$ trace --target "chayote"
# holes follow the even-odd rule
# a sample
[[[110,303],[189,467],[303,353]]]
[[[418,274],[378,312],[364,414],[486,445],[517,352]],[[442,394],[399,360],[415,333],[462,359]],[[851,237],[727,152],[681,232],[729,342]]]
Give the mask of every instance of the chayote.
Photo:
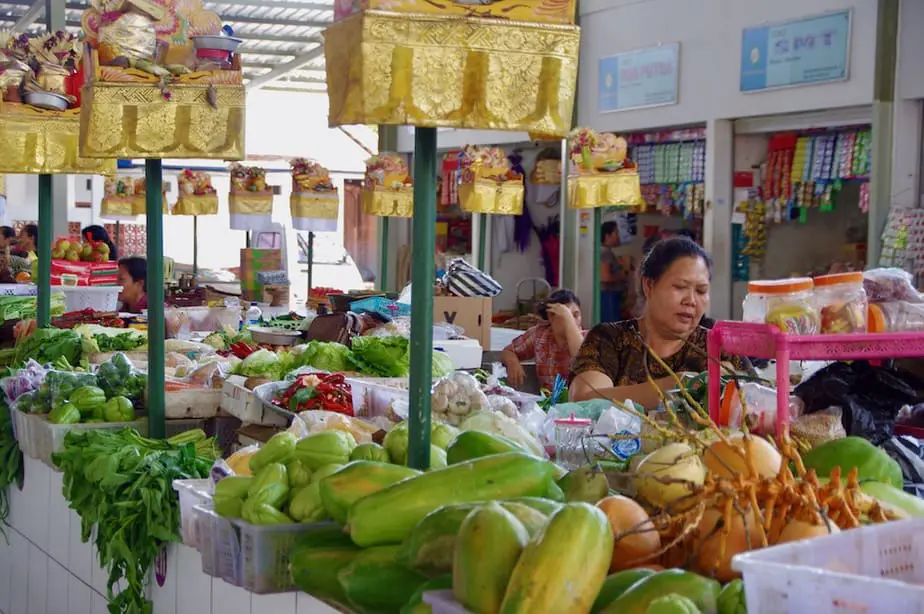
[[[327,519],[328,517],[322,502],[318,483],[313,483],[298,490],[292,498],[288,510],[290,515],[295,521],[303,523],[310,523],[319,522]]]
[[[230,497],[244,499],[247,495],[254,478],[251,476],[229,476],[222,479],[216,484],[214,494],[216,499],[220,497],[228,498]]]
[[[266,466],[259,471],[255,473],[248,489],[248,497],[252,496],[258,491],[268,484],[282,484],[288,487],[288,479],[286,467],[279,463],[273,463]]]
[[[123,396],[117,396],[108,400],[103,407],[103,412],[104,420],[108,422],[129,422],[135,420],[135,414],[132,402],[127,398]]]
[[[256,503],[248,509],[248,516],[243,519],[255,525],[279,525],[294,524],[292,519],[284,513],[269,505],[262,503]]]
[[[79,411],[76,406],[68,402],[52,409],[48,416],[49,422],[56,424],[75,424],[80,422],[81,416]]]
[[[744,585],[742,579],[735,579],[724,586],[718,597],[717,604],[717,614],[747,614],[746,600],[744,590]]]
[[[292,460],[296,445],[296,438],[292,433],[286,432],[281,432],[270,438],[250,460],[250,465],[251,471],[255,474],[268,465],[275,463],[285,464]]]
[[[311,471],[306,468],[299,460],[293,460],[286,464],[289,485],[292,490],[309,484],[311,480]]]
[[[244,501],[242,498],[229,496],[222,496],[224,497],[214,496],[214,512],[225,518],[241,518],[243,509]]]

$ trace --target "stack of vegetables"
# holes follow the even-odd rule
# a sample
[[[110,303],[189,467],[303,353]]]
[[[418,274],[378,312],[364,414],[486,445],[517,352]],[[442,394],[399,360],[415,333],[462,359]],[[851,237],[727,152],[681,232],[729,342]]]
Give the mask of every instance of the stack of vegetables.
[[[54,455],[54,463],[63,473],[63,494],[69,505],[81,518],[82,540],[86,542],[93,538],[100,564],[109,574],[107,585],[111,612],[139,613],[152,611],[153,604],[145,598],[146,582],[155,558],[167,543],[179,541],[180,513],[177,495],[171,486],[175,479],[200,479],[208,477],[212,464],[220,455],[215,442],[199,430],[189,431],[165,440],[153,440],[142,437],[133,429],[123,429],[115,432],[96,430],[69,431],[64,439],[64,450]],[[119,580],[125,580],[122,590],[115,594]]]

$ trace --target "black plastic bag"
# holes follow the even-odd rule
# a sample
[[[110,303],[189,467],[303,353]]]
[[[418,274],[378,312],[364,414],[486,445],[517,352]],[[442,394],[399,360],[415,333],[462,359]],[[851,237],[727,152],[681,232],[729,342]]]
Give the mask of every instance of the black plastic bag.
[[[924,383],[919,378],[900,370],[883,367],[875,367],[864,361],[857,361],[850,363],[840,362],[834,363],[817,372],[795,389],[795,394],[803,400],[806,414],[821,411],[836,405],[843,409],[842,423],[848,435],[864,437],[878,446],[891,438],[896,415],[902,406],[916,404],[924,399]]]

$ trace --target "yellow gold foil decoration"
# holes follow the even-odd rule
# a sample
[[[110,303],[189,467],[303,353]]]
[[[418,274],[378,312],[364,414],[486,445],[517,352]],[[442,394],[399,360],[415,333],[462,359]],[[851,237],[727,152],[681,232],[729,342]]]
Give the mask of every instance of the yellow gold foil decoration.
[[[134,202],[135,198],[132,196],[122,197],[124,196],[113,196],[109,197],[104,197],[101,202],[100,216],[110,218],[123,218],[132,217],[136,215],[134,208]]]
[[[570,130],[576,83],[580,33],[579,27],[466,17],[452,17],[365,10],[332,25],[324,32],[331,126],[355,124],[405,125],[536,132],[564,137]]]
[[[229,195],[229,210],[231,214],[262,215],[271,215],[273,206],[273,195],[245,195],[233,193]]]
[[[640,179],[638,173],[634,171],[623,171],[625,172],[589,174],[570,177],[568,182],[569,194],[569,207],[575,209],[585,209],[601,207],[619,207],[644,209],[645,203],[641,193]]]
[[[211,86],[215,94],[215,107],[208,100],[208,86],[171,84],[167,89],[169,100],[159,86],[142,84],[121,84],[93,81],[83,87],[80,120],[80,151],[82,156],[94,158],[170,158],[240,160],[244,158],[245,93],[243,86],[233,85]]]
[[[76,109],[64,111],[45,110],[21,103],[1,102],[0,107],[0,172],[23,174],[103,174],[113,172],[115,168],[115,159],[102,160],[82,158],[78,155],[78,139],[80,128],[80,111]]]
[[[459,199],[461,208],[465,211],[472,213],[507,215],[518,215],[522,214],[524,203],[524,186],[522,181],[505,181],[501,182],[488,179],[478,179],[473,183],[463,183],[459,185]]]
[[[213,215],[218,213],[218,196],[215,194],[195,195],[185,194],[179,197],[172,211],[172,215],[185,215],[189,216],[208,215]]]
[[[385,217],[394,217],[409,218],[413,216],[413,190],[405,190],[375,189],[363,188],[362,193],[362,205],[364,214]]]
[[[294,228],[298,230],[314,232],[336,231],[339,218],[339,192],[335,190],[331,192],[305,193],[294,193],[290,195],[290,211]]]

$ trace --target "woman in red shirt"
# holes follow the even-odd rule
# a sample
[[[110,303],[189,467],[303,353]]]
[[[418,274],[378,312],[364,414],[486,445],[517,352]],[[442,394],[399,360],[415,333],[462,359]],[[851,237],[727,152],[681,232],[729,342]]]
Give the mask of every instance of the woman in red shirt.
[[[127,313],[141,313],[147,309],[146,282],[146,259],[139,257],[129,257],[119,260],[118,267],[118,282],[122,289],[118,297],[121,302],[120,311]]]
[[[562,289],[553,292],[545,302],[541,303],[537,314],[544,320],[515,339],[501,354],[500,358],[507,370],[509,384],[516,388],[523,385],[526,376],[521,361],[535,360],[539,383],[542,388],[552,389],[557,375],[567,378],[571,368],[571,364],[582,344],[586,332],[581,327],[582,314],[579,300],[571,290]]]

